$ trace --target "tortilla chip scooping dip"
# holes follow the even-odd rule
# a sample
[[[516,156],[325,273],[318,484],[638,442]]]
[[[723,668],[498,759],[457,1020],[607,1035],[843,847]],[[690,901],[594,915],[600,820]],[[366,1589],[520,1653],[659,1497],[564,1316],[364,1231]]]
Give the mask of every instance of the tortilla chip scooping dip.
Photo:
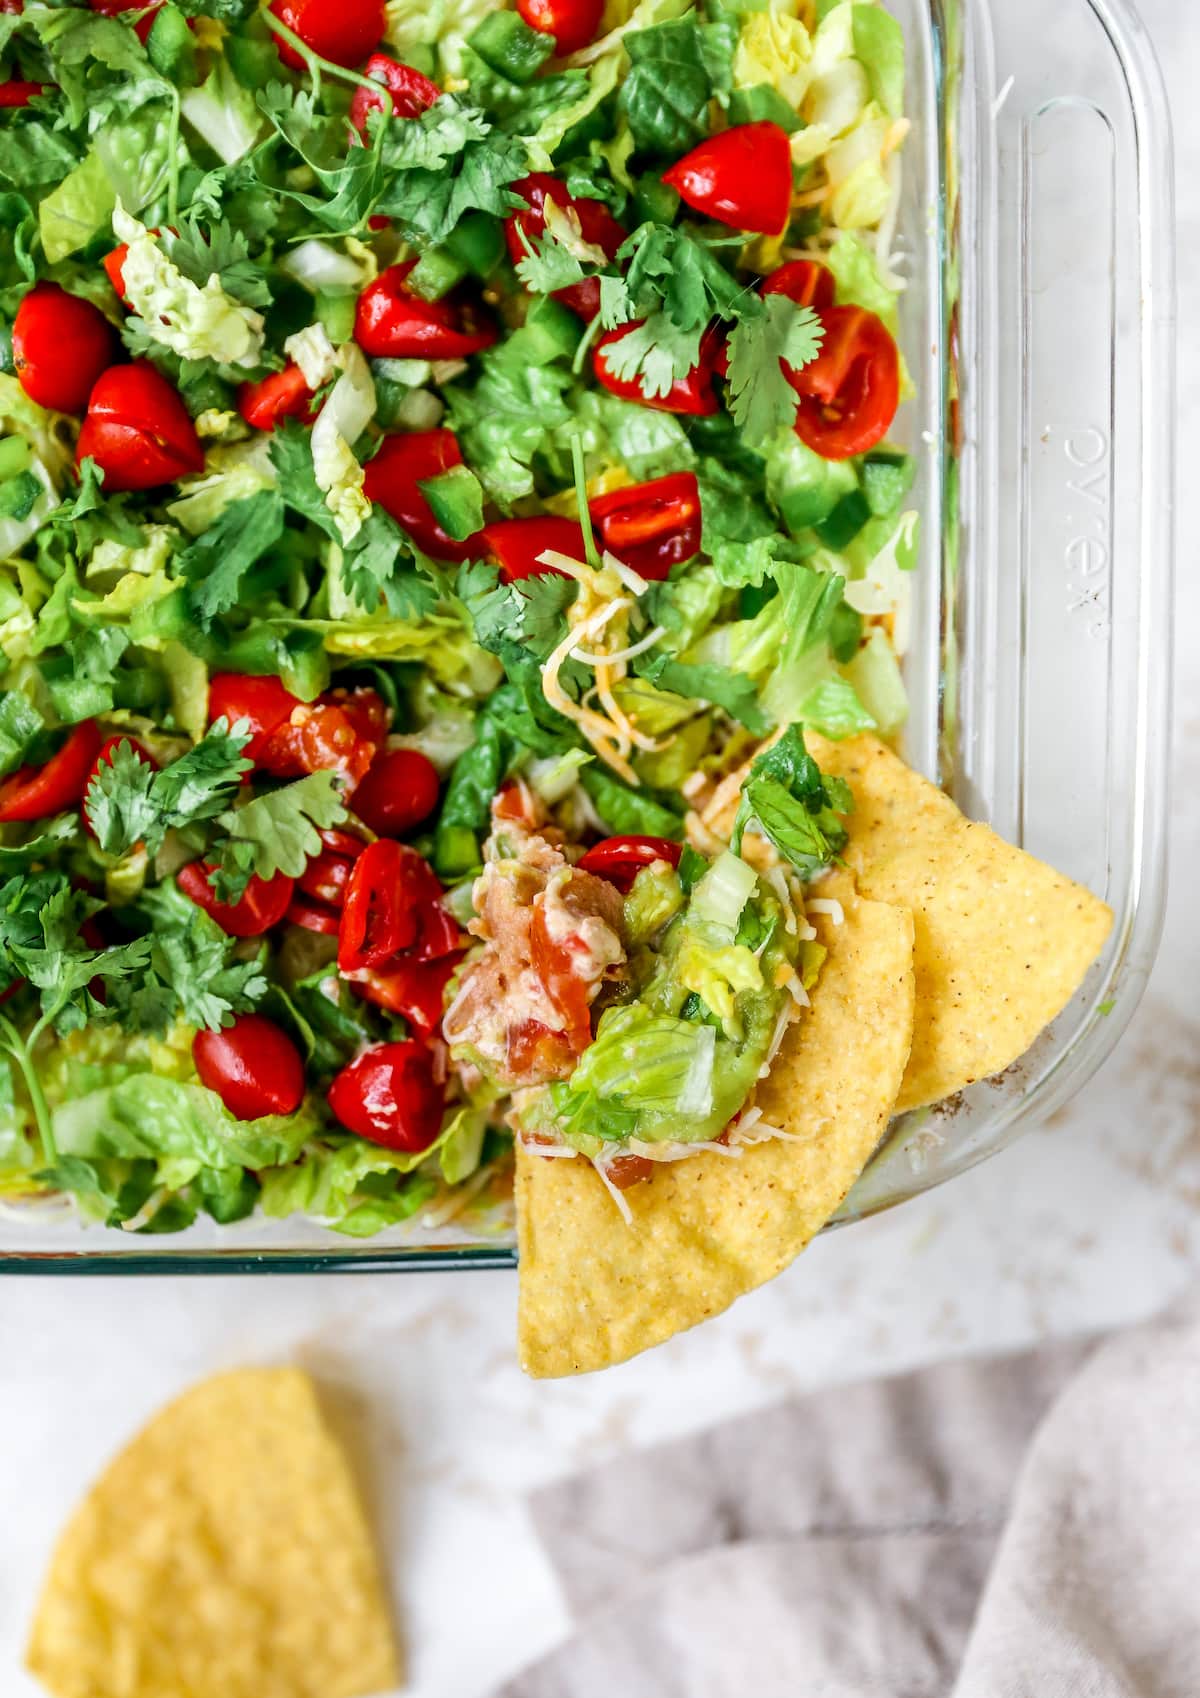
[[[351,1698],[393,1687],[399,1678],[397,1653],[373,1544],[345,1455],[321,1416],[313,1383],[296,1368],[242,1369],[200,1382],[159,1413],[110,1465],[79,1506],[57,1545],[37,1610],[28,1655],[28,1666],[58,1698]]]
[[[517,1195],[521,1279],[518,1347],[524,1368],[537,1377],[591,1371],[626,1359],[719,1312],[787,1266],[835,1211],[880,1140],[889,1120],[909,1052],[913,1017],[912,921],[899,907],[856,897],[849,879],[835,873],[821,889],[842,902],[843,924],[813,917],[828,953],[808,1009],[793,1023],[754,1101],[782,1135],[745,1148],[734,1158],[707,1152],[667,1165],[627,1193],[633,1226],[622,1221],[593,1165],[585,1160],[548,1160],[518,1148]]]

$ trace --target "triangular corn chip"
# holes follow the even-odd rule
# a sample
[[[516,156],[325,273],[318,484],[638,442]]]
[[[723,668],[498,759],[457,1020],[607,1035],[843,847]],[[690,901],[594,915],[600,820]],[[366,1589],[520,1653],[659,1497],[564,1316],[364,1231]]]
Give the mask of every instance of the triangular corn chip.
[[[755,1099],[765,1118],[793,1136],[745,1148],[740,1160],[703,1152],[669,1165],[625,1193],[635,1220],[627,1226],[590,1163],[582,1159],[549,1159],[519,1151],[516,1184],[520,1262],[519,1350],[524,1368],[537,1377],[591,1371],[623,1360],[715,1314],[786,1267],[837,1208],[885,1132],[907,1058],[913,1018],[912,923],[900,908],[857,898],[848,879],[835,875],[822,892],[842,899],[845,923],[814,920],[829,951],[808,1010],[794,1023]]]
[[[60,1698],[352,1698],[394,1687],[398,1677],[397,1655],[374,1549],[346,1457],[322,1419],[312,1382],[298,1369],[237,1370],[200,1383],[159,1413],[113,1462],[80,1505],[58,1543],[38,1607],[28,1654],[29,1668]]]
[[[916,1005],[912,1050],[895,1112],[942,1100],[1012,1064],[1066,1005],[1103,947],[1112,925],[1111,909],[1089,891],[998,836],[987,826],[968,821],[943,793],[872,736],[861,736],[837,744],[808,733],[806,743],[824,771],[846,778],[856,797],[845,858],[863,895],[911,908],[915,924]]]

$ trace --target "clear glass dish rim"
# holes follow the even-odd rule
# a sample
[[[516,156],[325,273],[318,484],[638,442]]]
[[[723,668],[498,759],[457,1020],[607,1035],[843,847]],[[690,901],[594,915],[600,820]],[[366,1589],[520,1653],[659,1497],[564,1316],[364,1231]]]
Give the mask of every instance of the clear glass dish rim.
[[[1147,737],[1138,769],[1143,781],[1136,800],[1141,846],[1116,963],[1128,977],[1145,984],[1161,932],[1165,894],[1165,834],[1169,738],[1166,734],[1170,679],[1170,588],[1173,576],[1174,396],[1174,279],[1172,154],[1169,112],[1161,71],[1145,28],[1127,0],[1072,0],[1094,14],[1107,34],[1125,78],[1136,133],[1140,222],[1138,251],[1143,301],[1157,305],[1143,314],[1143,474],[1148,463],[1162,493],[1161,507],[1145,504],[1141,556],[1142,647],[1156,664],[1139,723],[1154,722],[1158,738]],[[0,1246],[0,1274],[90,1276],[496,1270],[516,1267],[516,1248],[507,1241],[438,1245],[348,1243],[312,1248],[240,1247],[233,1227],[227,1247],[173,1249],[161,1242],[153,1251],[112,1234],[112,1248],[33,1250]],[[1136,1007],[1140,988],[1102,1023],[1093,1016],[1030,1091],[1006,1104],[986,1145],[949,1159],[931,1180],[914,1171],[911,1185],[856,1207],[854,1192],[831,1226],[844,1225],[896,1206],[1001,1151],[1036,1119],[1050,1113],[1078,1089],[1109,1054]],[[948,266],[957,258],[971,264],[973,256],[957,249],[946,199],[949,95],[953,72],[944,49],[956,29],[980,30],[969,0],[929,0],[940,133],[940,190],[935,211],[939,249],[945,257],[936,274],[944,350],[949,344]],[[985,114],[976,108],[959,132],[970,171],[987,171]]]

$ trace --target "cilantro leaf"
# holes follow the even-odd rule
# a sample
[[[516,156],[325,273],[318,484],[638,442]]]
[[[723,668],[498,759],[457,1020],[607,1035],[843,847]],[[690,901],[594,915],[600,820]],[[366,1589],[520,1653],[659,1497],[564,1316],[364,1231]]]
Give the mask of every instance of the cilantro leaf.
[[[579,259],[547,232],[532,238],[522,230],[522,238],[527,248],[525,256],[516,263],[516,273],[526,289],[534,294],[548,294],[580,282],[587,274]]]
[[[100,767],[87,792],[85,803],[87,817],[102,851],[117,856],[125,855],[140,840],[159,848],[167,827],[163,825],[159,836],[160,811],[152,796],[155,771],[135,753],[132,743],[125,741],[118,745]]]
[[[494,132],[483,113],[463,106],[452,96],[444,96],[414,121],[377,127],[387,135],[385,180],[377,210],[395,221],[403,236],[423,247],[444,241],[467,211],[478,210],[501,216],[524,204],[509,186],[528,172],[528,154],[519,138]]]
[[[226,292],[247,306],[260,308],[271,305],[272,293],[264,267],[251,258],[249,242],[245,232],[235,228],[226,220],[214,220],[202,231],[196,217],[189,212],[177,236],[165,230],[159,238],[168,256],[186,276],[202,288],[215,273]]]
[[[294,878],[303,874],[309,859],[322,851],[318,831],[340,824],[347,818],[339,776],[331,770],[314,772],[220,814],[217,824],[226,835],[218,841],[210,858],[219,876],[212,881],[222,900],[236,899],[229,892],[243,893],[251,875],[266,879],[281,873]]]
[[[110,855],[123,856],[142,841],[150,854],[156,853],[169,829],[215,817],[225,808],[252,764],[241,754],[250,738],[249,728],[230,730],[225,721],[219,719],[193,748],[158,772],[137,756],[128,740],[118,745],[93,779],[86,798],[86,811],[101,850]]]
[[[417,116],[398,124],[384,124],[387,131],[383,154],[384,166],[391,170],[440,170],[460,155],[470,143],[484,140],[491,132],[491,125],[482,111],[466,105],[453,94],[445,94]]]
[[[758,298],[723,267],[710,246],[696,239],[689,231],[648,220],[631,233],[618,252],[618,259],[627,266],[624,281],[627,295],[622,315],[602,318],[606,328],[633,317],[644,316],[660,305],[679,329],[703,328],[713,315],[729,318],[740,310],[758,311]],[[609,289],[611,308],[615,308],[619,300],[616,290]],[[602,308],[606,285],[602,282]]]
[[[324,531],[332,540],[340,544],[341,538],[334,518],[316,481],[313,466],[310,433],[297,420],[282,420],[271,433],[269,454],[276,473],[278,491],[286,506],[297,512]]]
[[[489,561],[468,562],[461,568],[456,581],[456,591],[471,616],[477,642],[503,659],[512,648],[524,646],[529,658],[536,663],[544,661],[565,633],[565,611],[574,599],[578,587],[572,579],[548,573],[506,584],[500,582],[499,568]]]
[[[731,839],[731,849],[739,854],[744,831],[752,826],[805,876],[810,877],[830,866],[847,840],[846,830],[840,816],[853,810],[853,797],[845,781],[824,775],[805,747],[802,729],[794,724],[772,745],[755,758],[745,781]]]
[[[79,1029],[91,1019],[106,1017],[106,1009],[89,988],[97,978],[106,985],[143,966],[151,951],[148,938],[108,948],[94,948],[83,935],[83,926],[102,905],[73,886],[65,871],[17,875],[0,888],[0,948],[13,976],[24,977],[40,994],[41,1016],[32,1033],[23,1039],[6,1015],[0,1017],[0,1042],[25,1070],[39,1031],[52,1024],[61,1032]]]
[[[230,1022],[235,1014],[250,1010],[265,997],[269,989],[261,953],[249,959],[234,959],[235,942],[213,920],[174,888],[160,887],[141,903],[152,917],[151,951],[146,974],[139,985],[127,980],[118,988],[115,1000],[119,1019],[127,1029],[161,1032],[178,1017],[197,1029],[215,1029]]]
[[[7,843],[0,845],[0,871],[27,867],[36,861],[44,861],[59,850],[76,843],[79,830],[79,816],[75,813],[67,813],[39,823],[33,835],[20,844]]]
[[[698,362],[702,329],[682,330],[663,311],[655,313],[603,349],[603,360],[608,370],[618,381],[632,383],[639,381],[646,397],[653,398],[667,395],[675,383],[684,379]]]
[[[381,506],[375,504],[351,547],[344,552],[341,571],[343,583],[360,607],[370,614],[383,602],[392,617],[419,620],[434,611],[440,594],[436,583],[413,563],[410,544],[402,531]]]
[[[796,370],[816,359],[825,331],[812,307],[799,306],[781,294],[769,294],[762,300],[763,312],[740,318],[729,337],[729,408],[750,446],[760,446],[780,429],[793,425],[799,397],[786,376],[785,367]]]
[[[179,572],[192,586],[187,602],[204,630],[208,630],[216,616],[236,607],[245,575],[281,538],[284,527],[284,502],[277,489],[265,489],[227,505],[212,525],[193,540],[178,557]]]
[[[290,188],[278,188],[270,174],[262,177],[263,186],[297,203],[328,228],[339,232],[359,226],[366,218],[377,200],[383,179],[382,152],[387,126],[377,122],[372,128],[370,146],[346,148],[346,120],[317,113],[313,95],[273,82],[257,94],[258,104],[280,136],[310,169],[323,193],[313,194]],[[267,171],[270,150],[264,151],[261,169]]]

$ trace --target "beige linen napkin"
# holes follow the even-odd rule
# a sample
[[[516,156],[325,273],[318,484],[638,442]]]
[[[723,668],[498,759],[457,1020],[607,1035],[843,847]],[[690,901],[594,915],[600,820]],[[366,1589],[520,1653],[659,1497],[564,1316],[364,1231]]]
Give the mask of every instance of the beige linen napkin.
[[[1200,1698],[1200,1308],[1194,1305],[1108,1342],[1070,1341],[1003,1358],[951,1363],[872,1383],[830,1390],[601,1467],[537,1494],[533,1515],[579,1626],[568,1643],[503,1687],[506,1698],[929,1698]]]

